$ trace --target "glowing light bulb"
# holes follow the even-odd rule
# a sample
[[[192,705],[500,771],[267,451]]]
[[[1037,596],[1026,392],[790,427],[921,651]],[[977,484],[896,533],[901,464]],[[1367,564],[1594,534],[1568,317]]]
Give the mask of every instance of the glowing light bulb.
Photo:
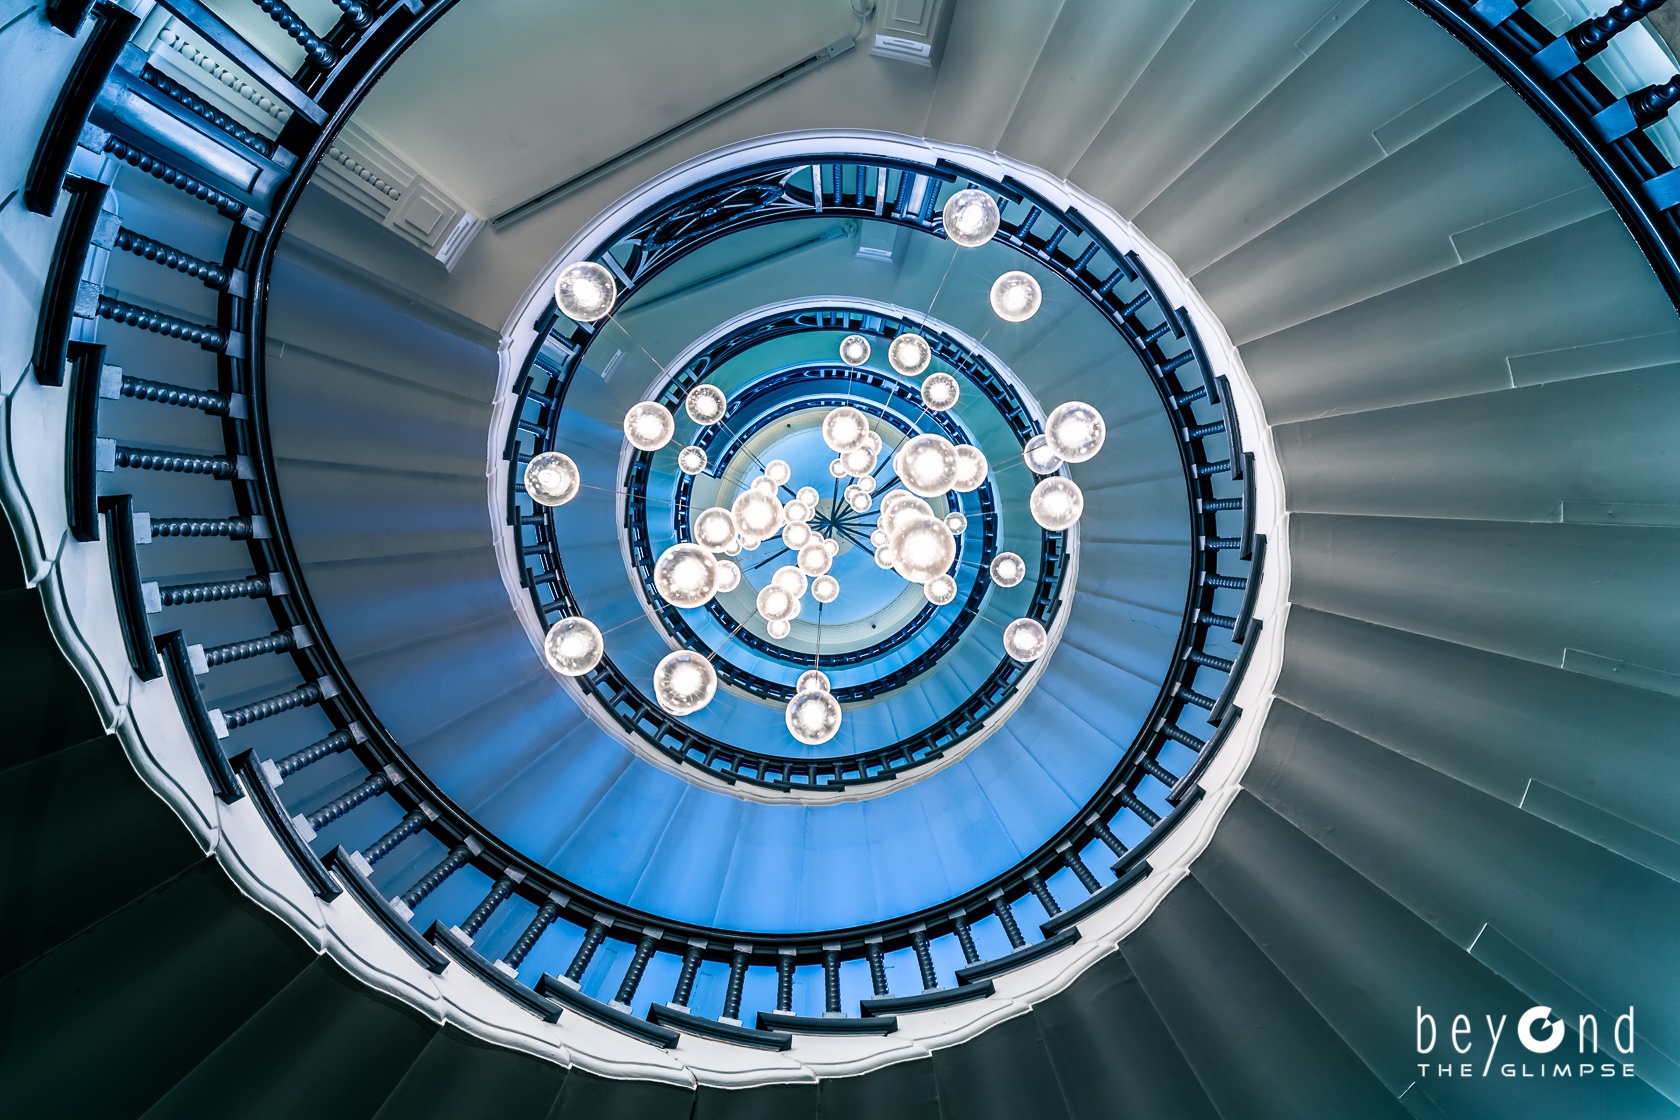
[[[778,487],[788,482],[791,477],[791,468],[785,461],[778,459],[769,462],[764,469],[764,475]]]
[[[623,428],[627,439],[636,449],[649,452],[658,450],[670,442],[675,430],[675,422],[670,412],[657,402],[643,401],[631,407],[624,417]]]
[[[715,595],[718,578],[717,562],[710,550],[699,545],[683,543],[668,547],[655,562],[653,575],[656,588],[667,603],[680,609],[689,609],[703,605]]]
[[[924,497],[936,496],[948,492],[956,478],[957,460],[954,445],[938,434],[922,434],[908,440],[901,446],[894,459],[894,469],[910,493]]]
[[[950,240],[960,247],[973,248],[983,245],[992,239],[1000,228],[1001,216],[996,201],[984,191],[971,188],[955,192],[947,201],[942,211],[943,227]]]
[[[766,623],[766,633],[772,638],[779,641],[788,637],[791,632],[791,624],[784,620],[776,620]]]
[[[889,362],[893,369],[902,375],[908,377],[918,376],[927,368],[931,360],[931,349],[924,337],[914,333],[903,333],[894,338],[889,347]]]
[[[943,520],[954,535],[959,535],[965,532],[969,521],[963,513],[953,511],[945,516]]]
[[[791,521],[782,531],[781,538],[784,546],[792,550],[796,551],[810,540],[812,532],[808,524],[803,521]]]
[[[948,410],[956,405],[960,396],[960,386],[955,377],[948,373],[939,372],[927,376],[923,381],[921,387],[921,397],[924,407],[930,411],[939,412]]]
[[[994,557],[989,567],[989,572],[994,583],[1003,588],[1011,588],[1018,585],[1026,574],[1026,564],[1020,556],[1013,552],[1003,552]]]
[[[800,613],[800,599],[783,588],[773,583],[759,590],[755,603],[757,611],[767,622],[790,621]]]
[[[865,446],[858,446],[842,454],[841,461],[845,467],[848,474],[855,477],[871,476],[877,465],[876,456]]]
[[[708,459],[706,452],[700,446],[690,445],[683,448],[678,454],[678,466],[685,474],[694,475],[703,471],[707,465]]]
[[[792,565],[783,565],[776,570],[771,581],[773,585],[780,588],[796,598],[800,598],[806,593],[808,582],[806,575],[797,567]]]
[[[656,701],[663,710],[674,715],[687,715],[700,710],[710,703],[716,693],[717,679],[715,671],[707,659],[692,651],[679,650],[666,655],[656,666],[653,676],[653,690]]]
[[[715,423],[723,417],[727,408],[727,397],[721,390],[711,385],[698,385],[686,395],[685,408],[691,420],[702,425],[709,425]]]
[[[1004,652],[1014,660],[1030,663],[1039,659],[1048,648],[1048,638],[1045,629],[1038,621],[1028,618],[1021,618],[1013,621],[1005,627],[1002,638]]]
[[[1102,416],[1096,408],[1083,402],[1071,401],[1059,406],[1050,413],[1045,425],[1045,435],[1049,448],[1064,462],[1078,463],[1088,461],[1099,452],[1105,440],[1106,430]]]
[[[802,504],[807,511],[815,510],[820,498],[818,491],[812,486],[803,486],[797,491],[795,500]]]
[[[819,538],[810,541],[798,550],[796,555],[798,568],[809,576],[818,576],[828,572],[832,564],[831,554],[824,546],[826,542]]]
[[[788,524],[808,522],[813,514],[811,506],[797,498],[783,504],[783,513],[784,519]]]
[[[842,454],[858,446],[864,439],[869,430],[867,416],[858,409],[850,406],[840,406],[827,413],[822,424],[823,440],[830,449]]]
[[[692,524],[692,535],[696,543],[714,552],[723,551],[737,539],[738,527],[731,511],[720,507],[710,507],[696,516]]]
[[[895,569],[896,559],[890,544],[878,547],[875,553],[874,558],[876,565],[883,569]]]
[[[842,709],[832,695],[825,690],[813,689],[795,693],[786,710],[786,725],[794,738],[807,745],[817,745],[828,741],[836,735],[842,722]]]
[[[872,473],[860,477],[855,484],[856,488],[861,492],[865,494],[869,494],[873,493],[877,485]]]
[[[1026,272],[1012,271],[1003,274],[994,281],[990,291],[990,303],[995,313],[1005,321],[1019,323],[1031,318],[1038,310],[1042,301],[1042,292],[1037,281]]]
[[[816,668],[800,674],[795,687],[795,692],[801,692],[813,690],[829,691],[831,686],[829,677]]]
[[[579,615],[560,619],[547,632],[544,642],[544,654],[549,665],[558,673],[572,677],[584,675],[596,667],[604,655],[604,640],[600,630],[589,620]]]
[[[563,453],[549,451],[533,456],[527,466],[524,477],[526,493],[537,503],[544,506],[555,507],[566,504],[576,496],[581,486],[581,477],[575,462]]]
[[[782,506],[773,494],[756,488],[749,488],[736,497],[731,507],[737,526],[743,537],[750,536],[761,541],[776,532],[782,524]]]
[[[927,581],[923,585],[924,595],[927,600],[937,606],[947,605],[955,599],[957,592],[957,586],[954,579],[948,574],[940,574]]]
[[[957,459],[956,472],[951,489],[961,493],[973,492],[983,484],[989,471],[989,465],[983,453],[975,446],[968,444],[959,444],[953,448]]]
[[[863,335],[852,334],[843,338],[839,346],[839,354],[842,361],[848,365],[855,366],[860,365],[869,359],[871,348],[870,343]]]
[[[1052,531],[1060,531],[1068,529],[1078,521],[1083,509],[1083,496],[1079,487],[1069,479],[1058,476],[1042,479],[1035,487],[1029,500],[1029,509],[1033,518],[1042,528]]]
[[[740,567],[731,560],[719,560],[718,565],[718,580],[715,593],[723,594],[734,590],[741,584],[742,574]]]
[[[832,477],[838,479],[847,477],[848,471],[842,458],[836,458],[829,464],[828,471]]]
[[[831,574],[823,574],[810,581],[810,592],[813,598],[820,603],[829,603],[836,599],[840,591],[839,581]]]
[[[1050,447],[1046,436],[1040,434],[1031,438],[1023,449],[1023,459],[1034,474],[1041,475],[1051,475],[1062,467],[1062,461]]]
[[[561,312],[578,323],[596,322],[610,313],[617,296],[616,280],[606,267],[591,261],[579,261],[561,269],[555,280],[555,298]]]
[[[955,540],[945,522],[930,516],[917,516],[900,520],[892,535],[890,547],[896,558],[894,568],[904,579],[917,583],[924,583],[949,569],[956,556]]]

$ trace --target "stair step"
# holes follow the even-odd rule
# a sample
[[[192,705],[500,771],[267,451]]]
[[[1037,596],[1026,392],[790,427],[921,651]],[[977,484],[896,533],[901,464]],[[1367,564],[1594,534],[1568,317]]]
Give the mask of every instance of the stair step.
[[[1403,1117],[1407,1114],[1372,1071],[1352,1052],[1194,877],[1181,881],[1143,925],[1121,944],[1124,954],[1211,1100],[1222,1114],[1250,1117],[1320,1116]]]
[[[168,1091],[204,1057],[231,1035],[316,957],[313,951],[290,930],[243,896],[212,860],[201,860],[194,868],[0,982],[0,1000],[10,1011],[0,1034],[0,1083],[7,1085],[8,1104],[34,1115],[137,1115]],[[222,1096],[185,1115],[217,1115],[230,1097]],[[290,1028],[298,1041],[314,1037],[316,1028],[293,1022]],[[244,1074],[268,1065],[263,1055],[249,1055]],[[86,1077],[88,1055],[98,1055],[102,1075]]]
[[[0,847],[9,852],[5,876],[0,881],[0,910],[6,914],[7,936],[0,943],[0,977],[137,901],[203,859],[203,854],[165,804],[139,780],[115,736],[101,736],[0,772]]]
[[[334,1114],[348,1119],[372,1116],[406,1074],[439,1029],[417,1011],[381,1000],[328,956],[318,958],[250,1016],[144,1114],[150,1120],[203,1117],[223,1113],[229,1101],[239,1101],[248,1115],[279,1119],[314,1112],[329,1100]]]
[[[413,1120],[424,1117],[470,1120],[480,1117],[547,1117],[563,1091],[569,1070],[472,1037],[448,1023],[432,1036],[374,1115],[376,1120]]]

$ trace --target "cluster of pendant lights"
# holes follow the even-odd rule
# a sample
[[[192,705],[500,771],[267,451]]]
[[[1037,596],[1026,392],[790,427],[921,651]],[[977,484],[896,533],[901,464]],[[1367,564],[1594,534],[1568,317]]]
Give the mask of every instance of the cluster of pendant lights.
[[[690,541],[672,545],[655,562],[652,579],[661,598],[678,609],[694,609],[741,584],[742,569],[730,558],[778,534],[796,562],[780,567],[756,597],[755,607],[774,639],[787,638],[805,593],[820,603],[834,602],[841,585],[829,571],[839,544],[810,528],[819,498],[816,488],[805,485],[785,504],[776,496],[792,477],[788,463],[776,459],[727,507],[711,507],[694,516]],[[958,586],[951,572],[966,519],[959,511],[938,516],[927,500],[978,489],[991,469],[980,449],[928,432],[908,438],[894,454],[893,469],[905,487],[882,497],[872,538],[877,565],[922,586],[926,599],[937,606],[954,602]],[[1042,528],[1058,532],[1074,526],[1083,511],[1083,494],[1072,480],[1057,474],[1064,463],[1085,462],[1099,453],[1105,438],[1105,422],[1095,407],[1075,400],[1060,405],[1023,449],[1023,460],[1038,480],[1029,499],[1029,512]],[[861,514],[874,505],[875,474],[884,443],[862,410],[842,405],[825,415],[821,435],[836,457],[828,468],[833,479],[850,479],[842,500]],[[653,673],[653,695],[663,710],[680,717],[703,709],[716,695],[717,675],[707,656],[680,649],[661,658]],[[843,717],[826,675],[814,668],[801,675],[786,710],[787,729],[798,741],[815,746],[834,737]],[[585,260],[562,269],[554,285],[558,307],[576,322],[594,322],[610,314],[618,294],[614,275],[601,264]],[[605,653],[602,632],[586,618],[575,616],[557,621],[545,636],[544,654],[556,672],[581,677],[596,667]],[[966,249],[985,245],[998,232],[1001,218],[995,200],[983,190],[956,191],[942,210],[944,229],[951,242]],[[574,499],[583,483],[574,460],[551,450],[532,457],[525,472],[525,490],[539,505],[560,506]],[[990,305],[999,318],[1018,323],[1033,317],[1043,301],[1040,285],[1029,273],[1011,270],[998,277],[990,289]],[[642,401],[625,413],[625,439],[638,450],[652,452],[669,445],[677,429],[672,412],[655,401]],[[1048,634],[1036,619],[1018,618],[1004,627],[1003,652],[1020,662],[1034,662],[1048,650]],[[890,342],[887,360],[905,377],[923,376],[932,362],[932,349],[921,335],[905,331]],[[716,386],[699,385],[686,395],[685,410],[693,422],[706,427],[724,418],[728,399]],[[932,372],[921,383],[921,404],[930,412],[948,411],[960,400],[961,384],[948,372]],[[989,576],[998,587],[1013,588],[1024,579],[1028,567],[1017,553],[1003,551],[989,565]],[[846,365],[862,365],[872,353],[868,339],[856,333],[843,338],[838,351]],[[690,444],[678,452],[678,468],[691,476],[707,468],[706,450]]]

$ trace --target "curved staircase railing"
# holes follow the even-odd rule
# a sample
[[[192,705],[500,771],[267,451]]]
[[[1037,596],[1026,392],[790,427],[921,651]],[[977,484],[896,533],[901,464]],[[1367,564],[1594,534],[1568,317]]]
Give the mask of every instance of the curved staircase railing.
[[[1211,625],[1243,637],[1261,626],[1240,604],[1252,601],[1265,548],[1236,475],[1242,453],[1190,465],[1210,488],[1198,496],[1198,554],[1253,550],[1246,577],[1204,566],[1188,615],[1183,675],[1104,795],[1019,867],[943,906],[866,928],[772,937],[679,926],[578,890],[480,830],[415,769],[374,718],[322,632],[286,537],[265,430],[262,389],[263,299],[279,222],[368,87],[452,2],[336,0],[342,17],[321,35],[278,0],[260,4],[302,59],[244,38],[196,0],[168,0],[148,21],[167,20],[162,40],[257,112],[234,113],[132,42],[143,21],[111,3],[54,2],[44,16],[83,43],[42,135],[22,193],[31,211],[64,214],[42,304],[32,368],[39,383],[67,389],[66,516],[76,541],[105,541],[130,662],[141,679],[167,677],[216,795],[228,801],[250,798],[312,889],[325,900],[349,891],[427,969],[464,968],[544,1020],[571,1009],[657,1046],[676,1046],[684,1031],[748,1046],[787,1049],[795,1031],[890,1033],[900,1014],[988,995],[993,977],[1078,939],[1078,921],[1148,875],[1147,854],[1200,795],[1195,781],[1239,712],[1228,703],[1244,662],[1199,652],[1194,633]],[[1627,3],[1554,37],[1511,0],[1411,0],[1497,71],[1570,146],[1615,205],[1680,307],[1680,176],[1644,132],[1680,100],[1680,79],[1618,92],[1583,64],[1662,0]],[[126,164],[225,224],[225,251],[217,262],[123,225],[115,173]],[[1212,379],[1171,380],[1206,370],[1160,294],[1141,286],[1133,318],[1155,304],[1149,355],[1191,430],[1230,418],[1195,412],[1220,404]],[[175,385],[108,364],[99,320],[179,341],[215,366],[215,391]],[[106,293],[102,277],[111,253],[132,253],[214,292],[213,323]],[[232,488],[232,516],[146,511],[100,476],[117,470],[189,475]],[[99,436],[100,401],[125,397],[203,416],[196,448],[119,442]],[[172,538],[244,543],[250,570],[177,584],[145,579],[146,546]],[[282,755],[230,750],[242,728],[311,707],[331,719],[332,733]],[[214,701],[218,669],[265,656],[290,658],[298,683],[274,695],[238,705]],[[1035,232],[1045,208],[1007,184],[990,184],[1021,210],[1011,227],[1025,248],[1057,267],[1086,271],[1100,245],[1076,259],[1060,247],[1078,215],[1057,216],[1055,235]],[[270,632],[208,646],[188,639],[199,604],[261,601],[274,620]],[[417,926],[413,914],[444,881],[472,867],[490,884],[481,902],[452,922]],[[291,804],[286,781],[331,757],[353,758],[365,777],[315,807]],[[320,840],[333,823],[376,801],[401,811],[400,821],[358,852]],[[369,876],[383,858],[420,837],[438,853],[435,865],[393,897]],[[536,943],[561,925],[579,945],[563,975],[522,983],[518,971]],[[517,897],[535,914],[497,959],[474,940],[494,913]],[[667,955],[677,977],[670,999],[639,1018],[628,1011],[651,961]],[[585,972],[609,939],[629,950],[612,999],[584,994]],[[554,408],[566,368],[534,353],[521,391]],[[927,224],[935,191],[912,200],[916,172],[902,172],[880,200]],[[689,1004],[705,962],[728,968],[722,1004],[707,1014]],[[866,961],[872,994],[852,1016],[842,1010],[841,965]],[[795,974],[820,972],[826,1017],[793,1015]],[[775,1005],[748,1024],[741,1017],[748,977],[774,975]],[[1172,721],[1186,703],[1221,717],[1213,740],[1195,740]],[[971,927],[986,916],[999,921],[1012,951],[984,961]],[[894,996],[886,979],[888,954],[913,962],[923,990]],[[1013,909],[1030,896],[1048,917],[1030,943]],[[941,940],[968,962],[946,987],[933,962]],[[1113,853],[1112,879],[1104,884],[1087,864],[1093,849]],[[1194,753],[1176,774],[1160,761],[1169,742]],[[1117,265],[1092,281],[1108,300],[1127,270]],[[1205,670],[1219,685],[1195,689]],[[1158,349],[1169,333],[1181,348]]]

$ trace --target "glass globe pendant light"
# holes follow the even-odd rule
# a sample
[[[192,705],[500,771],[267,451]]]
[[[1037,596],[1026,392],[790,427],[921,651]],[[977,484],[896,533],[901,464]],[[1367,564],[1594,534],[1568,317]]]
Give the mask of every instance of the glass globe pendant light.
[[[797,692],[789,702],[786,711],[786,723],[789,731],[797,741],[808,745],[818,745],[828,741],[836,735],[842,722],[842,709],[832,695],[824,690],[813,689]]]
[[[1048,648],[1048,636],[1042,624],[1032,618],[1021,618],[1013,621],[1004,628],[1002,642],[1005,653],[1015,660],[1029,663],[1038,660]]]
[[[742,492],[734,501],[731,508],[738,529],[745,536],[751,536],[761,541],[777,531],[783,520],[782,506],[773,494],[757,489],[749,489]]]
[[[666,655],[656,666],[653,675],[653,690],[655,700],[664,711],[674,715],[687,715],[702,709],[714,698],[717,685],[716,673],[709,661],[698,653],[686,650],[678,650]]]
[[[771,583],[796,598],[802,597],[807,592],[808,580],[804,572],[795,565],[783,565],[777,569],[772,578]]]
[[[965,532],[968,524],[968,519],[962,512],[954,511],[942,518],[953,534],[960,535]]]
[[[790,521],[782,531],[781,538],[784,546],[795,551],[802,547],[811,539],[812,531],[803,519],[793,521],[790,517]]]
[[[865,513],[871,508],[872,500],[868,494],[853,487],[848,489],[846,500],[849,507],[856,513]]]
[[[849,475],[856,477],[864,477],[872,474],[877,466],[877,460],[875,454],[869,450],[867,446],[860,445],[847,451],[840,457]]]
[[[710,507],[696,516],[692,526],[692,535],[696,543],[714,552],[722,551],[737,538],[737,526],[733,515],[730,510],[719,507]]]
[[[901,521],[918,517],[930,517],[934,514],[928,503],[904,490],[892,490],[881,500],[877,523],[878,527],[883,528],[890,539],[900,526]]]
[[[796,693],[814,690],[829,691],[831,686],[829,677],[818,669],[811,669],[801,674],[797,680],[795,688]]]
[[[923,497],[933,497],[947,492],[955,481],[957,470],[955,447],[938,434],[923,434],[906,441],[900,448],[894,459],[894,469],[910,493]]]
[[[827,413],[822,424],[822,435],[827,446],[839,455],[860,446],[869,431],[868,419],[862,411],[851,406],[840,406]]]
[[[892,570],[896,569],[896,557],[890,545],[886,544],[878,547],[874,555],[874,559],[877,566],[883,569]]]
[[[809,576],[818,576],[828,573],[832,564],[832,556],[825,546],[826,541],[815,537],[797,551],[797,564],[800,570]]]
[[[902,519],[898,522],[891,539],[891,550],[896,558],[894,568],[904,579],[917,583],[923,583],[949,570],[956,554],[955,539],[943,521],[926,515]]]
[[[1034,474],[1043,475],[1052,474],[1061,468],[1062,462],[1050,447],[1046,435],[1034,435],[1023,448],[1023,459]]]
[[[820,496],[817,490],[810,486],[802,486],[796,493],[796,499],[808,511],[814,510],[819,502]]]
[[[679,451],[677,460],[679,468],[684,474],[695,475],[704,470],[708,462],[707,453],[697,445],[689,445]]]
[[[611,272],[601,264],[591,261],[580,261],[561,269],[555,280],[555,298],[560,311],[578,323],[595,322],[609,315],[617,296],[616,282]]]
[[[697,544],[682,543],[667,548],[655,562],[653,574],[655,586],[662,598],[673,607],[689,609],[703,605],[715,595],[718,579],[718,564],[711,551]]]
[[[924,596],[931,603],[937,606],[947,605],[955,599],[957,592],[957,586],[953,577],[948,574],[940,574],[927,581],[923,585]]]
[[[718,565],[718,579],[716,587],[716,593],[723,594],[734,590],[741,584],[742,574],[740,567],[731,560],[719,560]]]
[[[954,449],[957,461],[956,472],[951,489],[961,493],[973,492],[983,484],[989,470],[989,465],[983,453],[976,447],[970,444],[957,444]]]
[[[789,525],[808,522],[812,515],[812,507],[798,497],[782,505],[784,519]]]
[[[995,280],[990,290],[990,305],[998,316],[1006,321],[1017,323],[1031,318],[1038,310],[1042,301],[1042,291],[1037,281],[1030,274],[1020,271],[1011,271],[1003,274]]]
[[[1083,507],[1083,496],[1079,487],[1069,479],[1058,476],[1042,479],[1035,487],[1029,500],[1029,510],[1033,518],[1042,528],[1052,531],[1066,530],[1076,523],[1081,515]]]
[[[791,468],[784,460],[776,459],[765,465],[764,474],[774,485],[778,487],[787,483],[791,477]]]
[[[956,405],[960,396],[960,385],[953,375],[943,372],[938,372],[929,375],[923,380],[920,392],[923,405],[929,411],[939,412],[948,410]]]
[[[1049,447],[1063,462],[1079,463],[1087,461],[1095,456],[1103,445],[1106,433],[1103,418],[1096,408],[1083,402],[1071,401],[1059,406],[1051,412],[1046,421],[1044,433]]]
[[[996,555],[989,566],[989,573],[994,583],[1003,588],[1011,588],[1017,586],[1026,575],[1026,564],[1020,556],[1013,552],[1003,552]]]
[[[858,490],[866,494],[872,494],[875,490],[877,485],[872,473],[859,477],[855,485]]]
[[[576,496],[581,486],[581,477],[575,462],[568,456],[559,452],[549,451],[533,456],[527,466],[524,477],[526,493],[539,505],[554,507],[566,504]]]
[[[759,590],[755,603],[757,611],[767,622],[789,622],[800,613],[800,599],[783,588],[773,583]]]
[[[893,369],[902,375],[908,377],[918,376],[927,368],[931,360],[931,349],[924,337],[914,333],[903,333],[894,338],[890,345],[888,354],[889,362]]]
[[[558,673],[571,677],[584,675],[596,667],[604,655],[604,640],[600,630],[589,620],[579,615],[560,619],[547,632],[544,642],[544,654],[549,665]]]
[[[767,634],[772,638],[779,641],[788,637],[791,632],[791,624],[784,620],[775,620],[767,623],[766,628]]]
[[[850,366],[858,366],[867,361],[871,352],[871,347],[867,338],[858,334],[851,334],[843,338],[839,346],[839,356],[844,363]]]
[[[947,201],[942,210],[943,227],[950,240],[961,248],[974,248],[985,244],[995,236],[1001,224],[1000,212],[995,200],[986,191],[970,188],[955,192]]]
[[[691,420],[702,425],[710,425],[722,419],[727,407],[727,399],[724,393],[715,386],[703,384],[695,387],[686,395],[685,408]]]
[[[878,548],[887,545],[889,538],[885,529],[878,527],[870,533],[869,539],[872,545]]]
[[[840,592],[840,586],[838,580],[831,574],[823,574],[810,581],[810,593],[817,602],[826,604],[835,600]]]
[[[658,450],[670,442],[674,434],[675,422],[671,412],[656,402],[645,400],[631,407],[625,415],[623,427],[627,440],[638,450],[650,452]]]
[[[829,463],[828,472],[834,479],[839,479],[847,477],[848,473],[843,458],[836,458]]]

